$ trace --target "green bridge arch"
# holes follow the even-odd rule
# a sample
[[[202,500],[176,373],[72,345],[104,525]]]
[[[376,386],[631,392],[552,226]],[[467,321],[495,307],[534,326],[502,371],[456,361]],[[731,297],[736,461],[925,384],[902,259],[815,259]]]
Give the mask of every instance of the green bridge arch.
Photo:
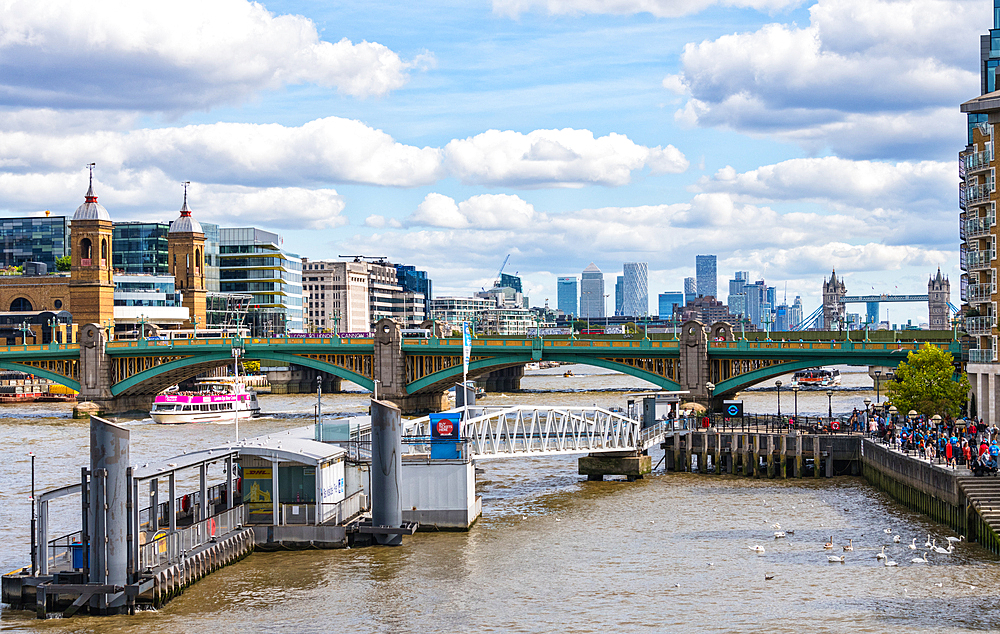
[[[69,378],[63,375],[43,369],[10,361],[0,361],[0,368],[10,370],[23,372],[47,379],[76,391],[80,391],[80,382]]]

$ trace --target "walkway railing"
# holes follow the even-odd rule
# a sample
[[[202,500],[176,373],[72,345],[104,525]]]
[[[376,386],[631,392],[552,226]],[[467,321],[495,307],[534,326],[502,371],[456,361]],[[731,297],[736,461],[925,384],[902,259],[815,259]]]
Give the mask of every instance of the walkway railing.
[[[207,543],[216,536],[222,535],[245,524],[244,511],[245,507],[241,505],[184,528],[172,532],[162,531],[153,534],[152,538],[139,548],[138,569],[142,570],[175,561],[198,546]]]

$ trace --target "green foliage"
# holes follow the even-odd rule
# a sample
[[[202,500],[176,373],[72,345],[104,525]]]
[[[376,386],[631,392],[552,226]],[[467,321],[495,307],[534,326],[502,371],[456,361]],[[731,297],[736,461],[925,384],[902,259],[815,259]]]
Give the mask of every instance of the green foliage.
[[[926,415],[957,416],[966,402],[970,387],[966,374],[962,373],[956,381],[953,355],[939,348],[927,344],[917,352],[909,352],[906,362],[901,363],[895,372],[896,380],[890,383],[887,388],[888,400],[903,414],[911,410]]]
[[[56,267],[57,271],[69,271],[71,268],[71,256],[64,256],[56,259]]]
[[[242,362],[243,369],[246,374],[254,374],[259,373],[261,365],[260,361],[252,360]]]
[[[579,332],[583,330],[587,329],[588,324],[589,323],[585,320],[578,319],[573,321],[572,325],[575,331]]]

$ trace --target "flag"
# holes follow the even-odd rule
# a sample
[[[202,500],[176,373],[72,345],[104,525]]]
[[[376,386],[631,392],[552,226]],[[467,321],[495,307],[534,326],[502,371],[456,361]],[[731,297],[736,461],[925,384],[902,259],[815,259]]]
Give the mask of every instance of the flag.
[[[469,326],[469,322],[462,322],[463,350],[463,377],[468,374],[469,365],[471,353],[471,335]]]

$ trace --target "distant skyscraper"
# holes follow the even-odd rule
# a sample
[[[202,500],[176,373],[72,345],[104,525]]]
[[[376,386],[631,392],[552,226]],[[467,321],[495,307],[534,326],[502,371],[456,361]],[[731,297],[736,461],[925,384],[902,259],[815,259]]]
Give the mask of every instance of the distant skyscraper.
[[[736,271],[733,279],[729,281],[729,294],[727,300],[727,304],[732,315],[746,315],[746,293],[745,289],[748,278],[748,272],[744,271]]]
[[[715,255],[696,255],[696,269],[697,291],[698,296],[708,296],[717,297],[717,269],[716,267],[717,259]]]
[[[557,281],[557,309],[568,315],[579,316],[578,303],[578,282],[576,277],[559,277]]]
[[[792,305],[789,309],[789,325],[790,329],[799,325],[803,319],[803,310],[802,301],[800,296],[796,296]]]
[[[592,262],[581,274],[580,318],[605,318],[604,284],[603,272]]]
[[[624,263],[624,301],[621,314],[634,317],[641,317],[649,314],[648,275],[648,265],[644,262]]]
[[[685,305],[697,297],[697,288],[696,279],[692,277],[686,277],[684,280],[684,293]]]
[[[623,309],[625,294],[625,290],[624,275],[617,276],[615,288],[615,316],[620,316],[624,314]]]
[[[670,291],[658,294],[658,318],[662,320],[671,318],[674,312],[674,307],[678,306],[683,308],[685,304],[684,299],[684,293],[680,291]]]

